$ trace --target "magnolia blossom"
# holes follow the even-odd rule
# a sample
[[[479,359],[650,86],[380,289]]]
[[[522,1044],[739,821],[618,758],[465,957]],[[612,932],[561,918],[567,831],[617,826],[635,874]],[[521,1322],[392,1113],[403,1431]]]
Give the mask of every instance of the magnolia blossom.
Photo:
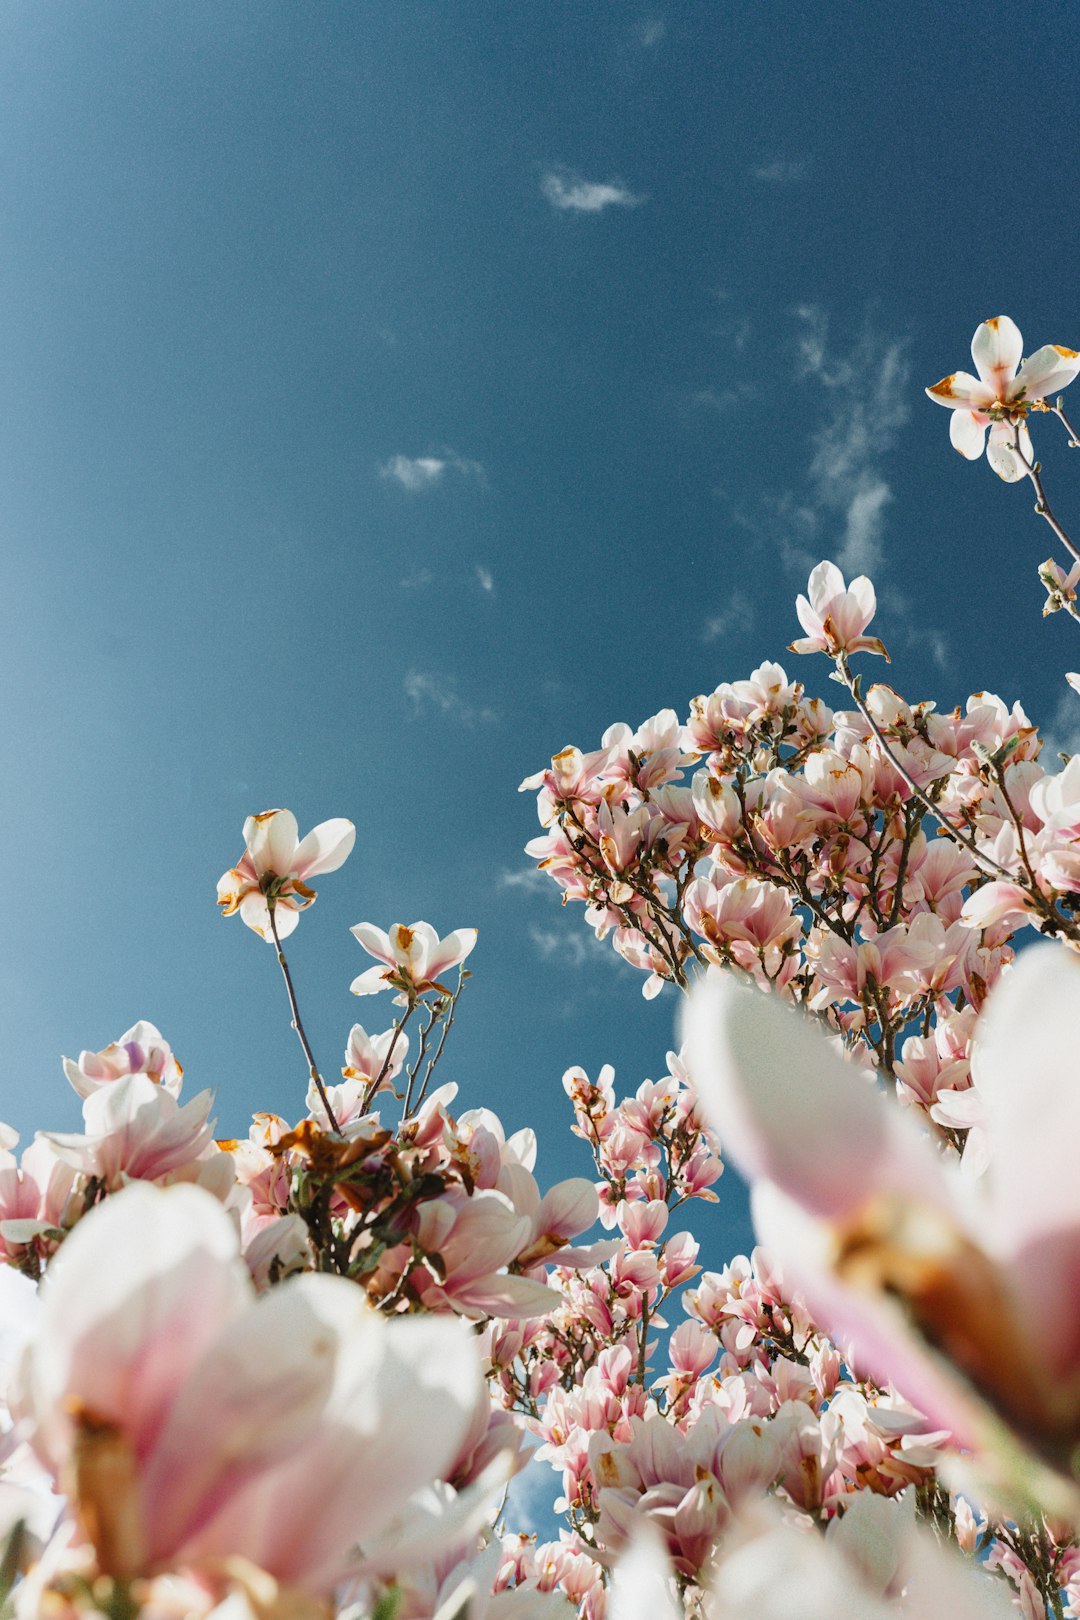
[[[834,657],[841,653],[869,652],[889,658],[883,643],[879,638],[864,636],[863,632],[876,612],[876,595],[871,581],[865,576],[858,576],[847,587],[840,569],[831,561],[822,561],[811,572],[808,585],[809,599],[801,595],[797,598],[796,611],[807,636],[791,643],[791,650],[800,653],[824,652]]]
[[[110,1198],[81,1222],[48,1269],[39,1314],[17,1378],[14,1406],[37,1456],[64,1487],[101,1572],[122,1580],[174,1567],[202,1572],[211,1581],[227,1560],[245,1559],[284,1585],[327,1596],[417,1490],[450,1470],[470,1429],[482,1387],[475,1352],[457,1323],[444,1320],[386,1320],[368,1307],[360,1288],[343,1279],[314,1274],[291,1279],[257,1299],[240,1257],[234,1224],[220,1205],[199,1188],[137,1186]]]
[[[1001,479],[1012,482],[1025,477],[1035,458],[1025,418],[1030,405],[1068,386],[1080,369],[1080,354],[1057,345],[1045,345],[1021,365],[1023,346],[1020,332],[1011,318],[1003,316],[986,320],[976,329],[970,349],[979,377],[966,372],[953,373],[925,391],[932,400],[952,410],[949,435],[954,448],[968,460],[982,456],[988,425],[990,430],[987,458]],[[1019,435],[1020,453],[1014,448]]]
[[[1080,961],[1068,950],[1048,945],[1026,951],[990,997],[979,1029],[973,1066],[981,1097],[988,1169],[977,1184],[943,1160],[906,1112],[897,1110],[790,1009],[714,975],[691,997],[687,1017],[689,1062],[700,1096],[744,1173],[754,1181],[755,1221],[762,1240],[805,1294],[816,1316],[851,1345],[857,1362],[880,1380],[893,1379],[922,1412],[951,1430],[959,1443],[986,1448],[1002,1420],[1041,1457],[1066,1473],[1080,1438],[1080,1297],[1073,1283],[1080,1263],[1080,1185],[1075,1170],[1080,1104],[1073,1012],[1080,989]]]
[[[411,925],[395,924],[387,934],[371,923],[361,922],[350,930],[366,951],[384,965],[368,969],[351,982],[350,990],[357,995],[375,994],[390,986],[413,996],[434,988],[449,993],[438,981],[440,975],[464,961],[475,946],[478,932],[474,929],[459,929],[441,939],[428,923],[419,920]]]
[[[275,809],[247,818],[242,829],[246,849],[236,867],[226,872],[218,882],[218,903],[226,917],[239,912],[244,922],[263,938],[272,941],[270,914],[271,904],[279,938],[286,938],[297,925],[299,912],[312,904],[317,896],[306,881],[316,875],[337,870],[349,856],[355,841],[355,826],[345,819],[332,819],[317,826],[300,841],[295,817],[289,810]]]
[[[180,1092],[183,1072],[168,1043],[152,1023],[141,1020],[99,1052],[82,1051],[77,1062],[67,1058],[62,1059],[65,1076],[79,1096],[85,1099],[100,1087],[132,1074],[144,1074],[176,1096]]]

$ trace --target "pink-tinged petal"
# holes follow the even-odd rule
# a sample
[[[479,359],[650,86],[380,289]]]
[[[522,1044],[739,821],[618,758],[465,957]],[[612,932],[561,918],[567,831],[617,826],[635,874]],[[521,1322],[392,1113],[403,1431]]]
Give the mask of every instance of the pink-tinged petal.
[[[594,1183],[583,1178],[574,1177],[558,1183],[545,1194],[536,1217],[537,1230],[543,1235],[554,1235],[566,1238],[575,1237],[589,1228],[599,1216],[599,1198]]]
[[[1003,316],[987,320],[978,327],[972,339],[971,354],[980,378],[1000,397],[1020,364],[1023,352],[1023,341],[1019,330],[1011,319]]]
[[[960,920],[966,927],[984,929],[1005,921],[1012,926],[1034,920],[1036,912],[1029,892],[1018,884],[999,879],[981,886],[964,902]]]
[[[476,943],[478,934],[476,929],[469,928],[454,931],[439,942],[428,965],[428,976],[434,979],[449,968],[463,962],[470,954]]]
[[[906,1117],[887,1109],[866,1076],[842,1060],[807,1020],[772,996],[739,985],[725,972],[711,971],[689,996],[683,1020],[687,1067],[703,1108],[745,1176],[773,1180],[819,1215],[845,1212],[893,1189],[942,1208],[951,1202],[938,1157]]]
[[[308,877],[332,872],[340,868],[351,852],[355,844],[356,830],[355,825],[346,819],[336,818],[318,825],[301,841],[295,852],[292,870],[302,881]]]
[[[562,1296],[543,1284],[524,1276],[492,1273],[485,1277],[479,1277],[464,1286],[454,1288],[452,1296],[455,1303],[478,1315],[489,1315],[510,1320],[519,1320],[551,1315],[563,1302]]]
[[[891,1382],[933,1424],[950,1429],[959,1445],[972,1445],[991,1419],[950,1364],[930,1350],[912,1326],[902,1306],[880,1290],[859,1290],[840,1281],[831,1271],[836,1259],[836,1239],[833,1230],[767,1181],[753,1188],[751,1205],[755,1234],[772,1262],[782,1269],[785,1287],[802,1295],[814,1317],[828,1332],[859,1376],[869,1375],[884,1385]]]
[[[992,468],[1003,481],[1014,482],[1021,480],[1028,475],[1030,465],[1034,464],[1034,452],[1026,424],[1016,425],[999,421],[991,426],[986,454]],[[1021,453],[1018,455],[1014,447],[1018,434]]]
[[[233,1495],[255,1468],[263,1468],[303,1449],[331,1394],[335,1375],[334,1340],[328,1332],[319,1296],[324,1279],[310,1276],[283,1282],[224,1328],[179,1392],[146,1463],[141,1487],[150,1561],[167,1558],[176,1548],[202,1542],[207,1521],[224,1498]]]
[[[858,627],[861,631],[876,613],[876,592],[871,580],[865,575],[853,578],[848,588],[848,594],[853,600],[863,621]]]
[[[926,394],[935,402],[954,410],[983,411],[995,403],[996,395],[994,390],[966,372],[957,372],[946,377],[931,387],[925,389]]]
[[[307,1443],[236,1491],[193,1540],[191,1551],[201,1558],[239,1551],[280,1580],[316,1591],[332,1588],[347,1564],[398,1515],[412,1494],[451,1467],[469,1428],[483,1389],[477,1355],[467,1332],[455,1321],[413,1318],[388,1322],[372,1310],[354,1285],[338,1286],[339,1279],[308,1276],[282,1288],[303,1287],[306,1305],[323,1320],[325,1340],[334,1357],[333,1388],[320,1418],[310,1426]]]
[[[962,409],[957,409],[953,413],[950,423],[950,440],[953,446],[961,455],[970,460],[979,459],[983,454],[985,443],[987,420],[976,413]]]
[[[824,560],[812,569],[808,583],[809,599],[815,612],[820,612],[822,607],[827,604],[835,597],[843,594],[845,587],[842,573],[836,564],[828,560]]]
[[[360,922],[349,930],[365,950],[380,961],[392,967],[396,965],[397,960],[388,935],[374,925],[366,922]]]
[[[1069,385],[1080,370],[1080,353],[1055,345],[1045,345],[1024,362],[1009,391],[1010,399],[1030,401],[1052,396]]]
[[[984,1105],[991,1160],[985,1183],[993,1222],[992,1241],[1009,1262],[1017,1291],[1025,1298],[1055,1379],[1080,1364],[1080,1293],[1072,1283],[1080,1273],[1080,1178],[1077,1174],[1077,1143],[1080,1139],[1080,1061],[1075,1038],[1075,1011],[1080,995],[1080,960],[1063,946],[1046,943],[1024,951],[990,994],[977,1032],[973,1071]]]
[[[139,1183],[113,1195],[80,1222],[51,1263],[42,1286],[38,1328],[19,1373],[16,1409],[29,1423],[31,1444],[41,1460],[57,1472],[72,1447],[72,1405],[81,1403],[102,1420],[120,1425],[142,1453],[153,1443],[172,1398],[224,1327],[251,1304],[254,1289],[238,1255],[236,1228],[222,1206],[200,1189],[182,1185],[165,1190]]]

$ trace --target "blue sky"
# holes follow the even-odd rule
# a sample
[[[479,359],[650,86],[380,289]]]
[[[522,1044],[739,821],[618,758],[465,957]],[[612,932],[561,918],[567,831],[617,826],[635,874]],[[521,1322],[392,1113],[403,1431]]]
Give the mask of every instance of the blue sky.
[[[1080,346],[1076,291],[1076,7],[1047,0],[1023,15],[966,6],[625,5],[189,0],[182,6],[9,0],[0,13],[0,541],[4,553],[3,798],[9,841],[1,1114],[24,1131],[78,1124],[58,1056],[101,1046],[141,1015],[160,1024],[196,1088],[215,1087],[221,1132],[239,1132],[253,1106],[299,1113],[304,1080],[271,954],[250,932],[215,915],[214,882],[237,857],[246,813],[287,804],[302,825],[344,814],[358,823],[357,851],[302,923],[289,951],[319,1059],[333,1073],[354,1017],[378,1029],[389,1008],[347,995],[366,959],[346,931],[357,920],[480,927],[474,974],[443,1072],[475,1103],[541,1130],[541,1176],[579,1171],[559,1076],[611,1060],[625,1089],[663,1071],[674,1002],[643,1003],[638,982],[526,873],[535,812],[515,785],[568,741],[592,747],[613,720],[633,723],[784,654],[807,569],[823,555],[875,577],[897,687],[950,705],[980,687],[1018,698],[1063,741],[1074,728],[1060,671],[1078,662],[1066,616],[1042,623],[1035,567],[1051,548],[1026,493],[959,459],[922,387],[966,363],[971,332],[986,315],[1011,313],[1028,342]],[[1063,516],[1080,511],[1080,482],[1055,423],[1040,422],[1050,489]],[[721,1205],[715,1262],[748,1239],[735,1188]],[[827,697],[826,666],[807,659],[797,673]]]

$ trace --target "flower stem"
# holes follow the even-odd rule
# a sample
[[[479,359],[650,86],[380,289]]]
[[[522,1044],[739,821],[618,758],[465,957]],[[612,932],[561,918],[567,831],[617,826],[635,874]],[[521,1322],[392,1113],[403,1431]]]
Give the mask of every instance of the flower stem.
[[[1041,477],[1041,469],[1039,461],[1029,462],[1023,452],[1020,442],[1020,423],[1018,419],[1014,424],[1015,437],[1012,446],[1025,469],[1037,495],[1035,510],[1037,514],[1043,516],[1075,561],[1080,562],[1080,550],[1074,544],[1053,513],[1046,496]]]
[[[301,1020],[292,978],[277,931],[274,901],[268,902],[271,930],[286,988],[292,1014],[292,1026],[296,1032],[308,1063],[310,1077],[315,1086],[333,1132],[341,1131],[331,1106],[325,1086],[317,1066]]]

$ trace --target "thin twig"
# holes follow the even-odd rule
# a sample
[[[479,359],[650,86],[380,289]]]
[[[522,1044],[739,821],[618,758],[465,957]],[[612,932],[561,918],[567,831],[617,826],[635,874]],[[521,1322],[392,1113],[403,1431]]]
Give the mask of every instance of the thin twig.
[[[324,1083],[320,1074],[302,1023],[290,971],[281,944],[276,925],[275,903],[268,899],[268,909],[272,934],[277,953],[277,958],[283,974],[292,1013],[292,1025],[298,1036],[308,1063],[310,1076],[315,1085],[321,1102],[333,1131],[340,1133],[340,1127],[333,1112]]]
[[[1059,403],[1050,409],[1061,421],[1069,435],[1069,447],[1080,448],[1080,437],[1071,425]]]
[[[1015,436],[1012,447],[1015,451],[1035,489],[1037,497],[1035,509],[1037,514],[1043,516],[1059,539],[1069,552],[1075,561],[1080,562],[1080,550],[1074,544],[1054,514],[1049,504],[1041,478],[1039,461],[1029,462],[1021,447],[1020,440],[1021,419],[1017,418],[1013,423]]]

